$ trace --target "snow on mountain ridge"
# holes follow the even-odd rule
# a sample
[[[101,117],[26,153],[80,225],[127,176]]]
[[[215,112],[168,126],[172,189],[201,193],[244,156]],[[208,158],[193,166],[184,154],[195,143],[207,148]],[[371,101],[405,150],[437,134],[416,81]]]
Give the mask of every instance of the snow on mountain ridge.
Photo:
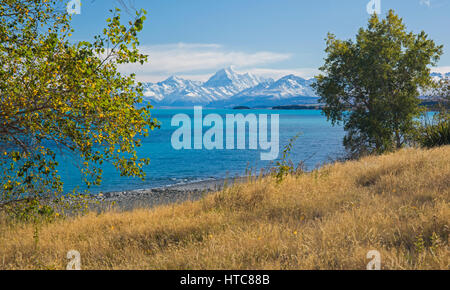
[[[241,91],[250,87],[253,87],[265,80],[255,76],[249,73],[243,74],[239,74],[230,67],[218,71],[207,81],[204,84],[205,87],[210,87],[214,88],[221,87],[226,87],[236,91],[236,90]]]
[[[217,71],[209,80],[204,83],[187,80],[173,75],[164,81],[154,84],[152,83],[144,84],[144,97],[147,98],[157,104],[167,106],[204,105],[219,101],[228,99],[246,89],[256,86],[262,82],[267,80],[248,73],[244,74],[239,74],[230,67]]]
[[[235,97],[243,98],[248,97],[254,97],[258,96],[266,98],[270,98],[274,100],[278,99],[282,99],[301,96],[304,97],[315,97],[315,93],[310,86],[314,80],[306,80],[300,77],[291,74],[281,78],[278,80],[261,86],[257,86],[243,91],[236,96]]]

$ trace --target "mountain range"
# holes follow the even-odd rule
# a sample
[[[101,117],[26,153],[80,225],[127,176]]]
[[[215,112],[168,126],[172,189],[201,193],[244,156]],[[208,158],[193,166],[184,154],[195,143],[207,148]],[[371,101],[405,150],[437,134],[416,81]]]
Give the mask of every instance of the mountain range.
[[[307,80],[297,76],[291,75],[286,76],[276,81],[270,78],[265,78],[253,75],[249,73],[239,74],[231,68],[221,69],[205,82],[188,80],[174,76],[170,77],[164,81],[156,83],[148,83],[144,84],[144,94],[145,100],[150,101],[155,107],[181,107],[199,105],[207,107],[223,108],[239,106],[260,107],[269,107],[278,105],[297,104],[316,104],[318,99],[315,95],[311,86],[315,79]]]
[[[189,80],[173,76],[159,83],[144,83],[144,101],[148,101],[156,107],[185,107],[198,105],[206,107],[217,108],[230,108],[239,106],[256,107],[268,107],[288,105],[304,105],[317,104],[318,98],[315,94],[311,86],[315,82],[314,78],[310,79],[306,79],[293,75],[287,75],[277,80],[256,76],[249,73],[241,74],[230,68],[221,69],[205,82]],[[436,79],[450,77],[450,73],[432,73],[431,76]]]
[[[435,73],[431,73],[431,76],[436,78],[440,78],[441,79],[445,77],[449,78],[450,76],[450,72],[445,73],[441,73],[433,72]]]

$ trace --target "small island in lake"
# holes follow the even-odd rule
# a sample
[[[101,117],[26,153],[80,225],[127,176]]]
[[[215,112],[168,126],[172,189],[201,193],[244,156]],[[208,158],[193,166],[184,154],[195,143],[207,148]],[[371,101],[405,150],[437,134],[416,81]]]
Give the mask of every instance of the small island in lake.
[[[302,110],[306,109],[315,110],[319,110],[323,108],[324,106],[325,105],[317,104],[315,105],[290,105],[276,106],[271,108],[274,110]]]
[[[232,110],[248,110],[252,108],[245,106],[237,106],[232,108],[234,109]]]

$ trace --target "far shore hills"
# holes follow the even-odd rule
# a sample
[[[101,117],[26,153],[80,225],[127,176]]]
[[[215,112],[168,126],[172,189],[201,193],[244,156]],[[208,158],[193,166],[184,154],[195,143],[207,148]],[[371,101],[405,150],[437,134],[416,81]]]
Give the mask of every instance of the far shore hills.
[[[325,106],[325,104],[296,104],[294,105],[287,105],[271,106],[273,107],[267,106],[262,107],[260,106],[255,107],[245,106],[235,106],[230,109],[237,110],[254,110],[258,109],[285,110],[322,110]],[[424,106],[430,110],[437,109],[441,103],[437,100],[427,100],[420,103],[420,106]],[[165,106],[161,107],[154,107],[157,109],[185,109],[191,107],[176,107]],[[210,108],[206,107],[206,109],[220,109],[218,108]],[[226,107],[221,109],[227,109]]]
[[[319,110],[323,108],[325,106],[321,104],[316,104],[318,105],[289,105],[275,106],[268,109],[277,110]],[[260,109],[258,108],[253,108],[245,106],[237,106],[232,109],[238,110],[255,109]]]

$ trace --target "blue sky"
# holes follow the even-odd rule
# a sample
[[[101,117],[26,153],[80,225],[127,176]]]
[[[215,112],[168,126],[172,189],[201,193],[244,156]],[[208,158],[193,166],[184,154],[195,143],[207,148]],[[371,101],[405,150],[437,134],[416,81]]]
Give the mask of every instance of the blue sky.
[[[339,38],[353,38],[359,27],[366,26],[369,15],[365,9],[369,0],[200,0],[122,0],[136,8],[145,8],[148,13],[148,18],[140,35],[142,50],[149,55],[150,62],[143,66],[128,66],[121,68],[125,72],[136,72],[140,81],[161,81],[171,75],[176,75],[192,79],[204,80],[220,68],[232,66],[238,71],[244,71],[275,78],[291,73],[304,77],[312,77],[323,63],[326,32],[332,32]],[[450,0],[381,0],[381,11],[383,15],[391,8],[403,17],[408,29],[417,32],[423,30],[439,44],[443,44],[445,52],[439,64],[438,71],[450,71]],[[120,5],[117,1],[107,0],[82,0],[81,14],[73,16],[74,34],[75,40],[88,39],[101,32],[108,17],[108,9]]]

